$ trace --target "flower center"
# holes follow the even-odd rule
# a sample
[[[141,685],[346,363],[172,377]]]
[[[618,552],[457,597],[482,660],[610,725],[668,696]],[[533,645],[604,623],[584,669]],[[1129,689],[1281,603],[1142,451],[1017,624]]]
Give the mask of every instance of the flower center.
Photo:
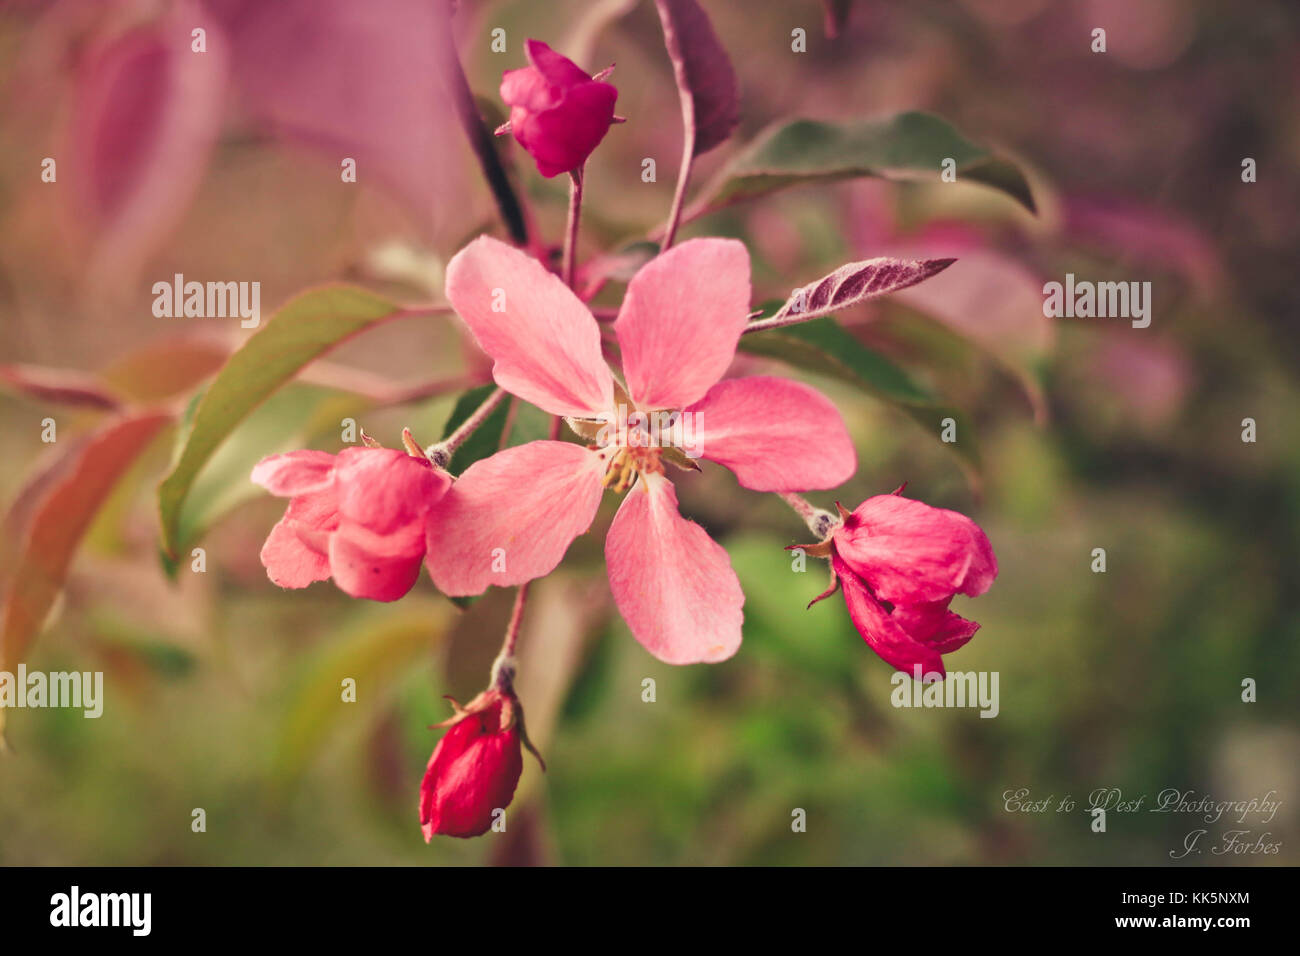
[[[664,466],[660,459],[660,449],[655,447],[641,446],[614,445],[602,448],[595,446],[590,446],[607,461],[606,470],[602,486],[611,488],[617,493],[622,493],[630,488],[638,474],[663,474]]]

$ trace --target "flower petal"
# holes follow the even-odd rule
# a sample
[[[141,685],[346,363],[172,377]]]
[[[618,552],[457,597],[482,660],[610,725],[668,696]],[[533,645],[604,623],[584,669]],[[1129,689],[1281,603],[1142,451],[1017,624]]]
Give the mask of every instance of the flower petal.
[[[703,399],[686,409],[684,419],[695,431],[693,451],[734,471],[741,486],[757,491],[780,492],[831,489],[849,479],[857,468],[854,447],[838,410],[823,394],[806,385],[782,378],[757,376],[723,381],[712,387]]]
[[[327,556],[328,534],[338,526],[338,518],[332,494],[327,492],[301,495],[292,499],[284,516],[273,528],[262,549],[260,557],[271,581],[283,588],[303,588],[314,582],[329,579],[330,571]]]
[[[321,451],[301,450],[263,458],[254,468],[251,474],[251,480],[277,496],[286,497],[313,493],[328,488],[333,479],[332,475],[337,456]]]
[[[525,54],[529,62],[549,84],[565,87],[591,82],[591,77],[571,60],[551,48],[544,42],[534,39],[527,39],[525,43]]]
[[[630,281],[615,327],[622,353],[622,365],[631,398],[643,409],[680,409],[698,400],[722,377],[733,359],[739,337],[747,321],[751,291],[749,257],[744,245],[735,239],[691,239],[650,260]]]
[[[987,592],[997,574],[997,561],[987,537],[974,521],[962,514],[897,495],[879,495],[864,501],[835,533],[836,548],[852,570],[867,580],[880,598],[896,604],[912,604],[945,599],[958,592],[973,596]]]
[[[601,501],[604,464],[602,457],[577,444],[554,441],[537,441],[504,450],[470,466],[429,514],[426,561],[437,588],[452,597],[479,594],[490,585],[512,586],[546,575],[558,565],[573,539],[589,529]]]
[[[410,525],[392,535],[378,535],[359,525],[345,521],[329,538],[329,563],[332,576],[337,586],[351,596],[387,602],[396,600],[408,593],[418,579],[424,552],[423,529],[418,525]]]
[[[499,386],[557,416],[595,417],[607,414],[613,403],[613,379],[602,356],[598,325],[588,310],[566,285],[534,258],[491,237],[483,236],[466,246],[449,263],[446,273],[446,296],[454,308],[466,322],[480,347],[494,360],[493,375]]]
[[[970,640],[979,629],[979,623],[964,618],[949,610],[947,600],[910,605],[897,605],[890,615],[902,629],[916,640],[925,643],[938,653],[946,654],[958,649]]]
[[[303,588],[317,581],[327,580],[331,575],[326,556],[308,547],[299,537],[287,519],[283,519],[274,526],[261,551],[260,557],[270,580],[281,588]]]
[[[741,644],[744,596],[725,549],[712,540],[701,526],[680,516],[673,484],[661,475],[643,476],[628,494],[611,525],[606,543],[609,582],[616,604],[637,640],[658,659],[673,664],[722,661],[732,656]]]
[[[838,576],[850,616],[856,628],[874,652],[893,667],[915,677],[915,668],[919,666],[922,679],[928,681],[945,678],[946,672],[938,650],[912,639],[899,625],[851,569],[837,554],[832,554],[833,571]]]
[[[382,448],[348,448],[339,453],[335,472],[339,511],[343,518],[380,535],[386,535],[412,524],[419,524],[422,532],[423,517],[450,486],[451,480],[445,471],[434,469],[428,459],[412,456],[401,450]]]

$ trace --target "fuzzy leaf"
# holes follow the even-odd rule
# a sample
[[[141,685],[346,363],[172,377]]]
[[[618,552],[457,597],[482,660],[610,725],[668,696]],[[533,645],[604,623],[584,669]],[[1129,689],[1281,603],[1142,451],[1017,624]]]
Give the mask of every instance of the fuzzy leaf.
[[[882,257],[843,265],[825,277],[796,291],[773,317],[778,318],[796,314],[814,317],[841,310],[874,297],[910,287],[942,271],[954,262],[954,258],[920,259],[905,259]]]

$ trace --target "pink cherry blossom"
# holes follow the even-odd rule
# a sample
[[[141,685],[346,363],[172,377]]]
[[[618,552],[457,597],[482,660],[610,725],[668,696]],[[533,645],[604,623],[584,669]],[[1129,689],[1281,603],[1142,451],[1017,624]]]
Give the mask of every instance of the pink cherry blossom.
[[[524,48],[531,66],[504,72],[500,89],[501,98],[510,108],[510,130],[521,145],[534,159],[541,174],[548,178],[580,167],[604,137],[613,121],[617,89],[610,84],[594,80],[575,64],[540,41],[528,39]]]
[[[274,494],[292,499],[283,519],[274,527],[260,554],[271,581],[284,588],[301,588],[332,577],[336,585],[351,596],[391,602],[405,595],[416,582],[426,548],[427,513],[450,486],[450,477],[426,460],[393,448],[347,448],[337,455],[307,450],[266,457],[252,470],[252,480]]]
[[[830,533],[829,552],[835,584],[819,600],[842,588],[852,621],[867,643],[885,662],[911,675],[917,666],[925,679],[942,679],[946,673],[941,656],[962,647],[980,627],[948,609],[955,594],[977,596],[988,590],[997,574],[997,561],[987,537],[976,523],[962,514],[902,497],[900,490],[894,494],[869,497]]]
[[[610,528],[606,546],[609,581],[616,603],[637,640],[659,659],[671,663],[716,662],[735,654],[741,639],[743,593],[726,553],[700,526],[680,516],[674,487],[663,468],[675,449],[662,443],[641,443],[639,434],[592,428],[619,419],[615,380],[602,355],[599,326],[579,297],[535,259],[492,238],[481,237],[456,255],[447,268],[446,295],[494,363],[493,376],[501,387],[597,436],[590,447],[556,441],[537,441],[501,452],[469,467],[432,511],[428,567],[437,586],[449,595],[479,594],[490,585],[512,586],[546,574],[559,563],[572,540],[591,526],[606,486],[629,490]],[[748,255],[742,243],[726,239],[695,239],[656,257],[632,278],[615,325],[630,404],[637,413],[668,411],[692,415],[700,456],[730,468],[743,488],[775,492],[831,488],[851,477],[857,463],[853,446],[837,410],[825,396],[801,383],[761,376],[722,381],[747,320],[751,292]]]

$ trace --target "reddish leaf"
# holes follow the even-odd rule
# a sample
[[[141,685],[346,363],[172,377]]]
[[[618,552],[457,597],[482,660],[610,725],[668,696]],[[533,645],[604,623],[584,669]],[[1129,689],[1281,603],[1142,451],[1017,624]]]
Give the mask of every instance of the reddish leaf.
[[[705,13],[695,0],[655,0],[665,34],[665,43],[674,68],[677,84],[682,97],[683,112],[688,136],[693,136],[693,155],[698,156],[724,142],[739,124],[739,96],[736,74]]]
[[[956,260],[952,258],[920,259],[904,259],[883,257],[847,264],[814,283],[797,290],[772,318],[778,318],[795,315],[811,318],[835,312],[875,297],[913,286],[941,272]]]
[[[3,629],[0,633],[0,669],[11,670],[24,657],[61,589],[79,543],[117,481],[172,418],[168,413],[147,412],[113,421],[72,451],[73,462],[47,490],[28,523],[21,549],[20,560],[9,586],[3,613]],[[0,710],[0,731],[3,727],[4,710]]]
[[[208,7],[230,37],[232,75],[246,110],[262,125],[282,137],[325,155],[336,171],[343,156],[357,161],[358,182],[378,182],[405,202],[421,228],[428,228],[454,199],[460,199],[449,140],[458,135],[451,101],[443,86],[446,4],[432,0],[386,0],[377,3],[352,0],[278,0],[272,3],[241,0],[208,0]]]
[[[824,31],[827,37],[831,39],[837,38],[843,30],[848,21],[852,0],[822,0],[824,9]]]
[[[187,391],[218,371],[235,347],[233,339],[204,334],[186,334],[173,336],[149,343],[112,362],[100,371],[100,378],[118,393],[135,402],[158,402]]]
[[[205,54],[191,53],[191,28],[204,18],[192,2],[181,2],[165,17],[94,45],[81,64],[71,113],[67,147],[69,175],[76,216],[90,224],[97,234],[96,254],[89,267],[96,276],[107,277],[134,269],[153,251],[184,212],[198,184],[219,129],[225,74],[223,43],[210,29]]]
[[[95,376],[72,370],[55,369],[32,365],[15,364],[0,366],[0,382],[21,394],[59,404],[85,406],[103,409],[116,409],[119,404],[117,398],[101,384]]]

